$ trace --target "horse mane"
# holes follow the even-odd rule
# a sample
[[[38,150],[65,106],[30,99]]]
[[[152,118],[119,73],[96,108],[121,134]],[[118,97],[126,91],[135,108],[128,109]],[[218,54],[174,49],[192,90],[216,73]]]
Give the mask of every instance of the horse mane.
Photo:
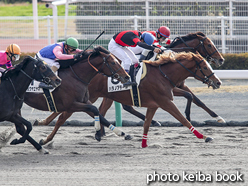
[[[194,33],[189,33],[189,34],[185,36],[181,36],[182,39],[186,42],[187,41],[197,38],[199,36],[205,37],[207,36],[203,33],[199,31]],[[182,43],[183,43],[181,39],[180,38],[180,37],[176,37],[172,42],[167,48],[172,48]]]
[[[68,67],[73,65],[83,60],[87,59],[90,54],[92,56],[90,57],[95,57],[101,54],[100,53],[100,52],[107,53],[105,54],[110,54],[110,52],[108,50],[101,46],[97,46],[92,49],[94,50],[88,50],[81,52],[83,53],[82,57],[79,58],[79,60],[70,59],[66,60],[57,60],[55,61],[59,62],[60,66],[61,69],[65,68],[69,68]]]
[[[154,61],[144,60],[142,61],[148,64],[151,64],[153,66],[158,66],[163,64],[172,63],[176,63],[178,61],[187,59],[188,60],[192,60],[193,58],[198,56],[200,54],[195,54],[191,52],[180,52],[176,53],[169,52],[165,53],[164,53],[158,57],[158,60]]]
[[[3,79],[5,79],[14,75],[14,74],[18,74],[18,71],[19,73],[21,69],[26,67],[26,66],[30,60],[35,60],[34,58],[30,56],[26,56],[22,62],[18,64],[13,67],[8,69],[5,71],[4,71],[3,75]]]

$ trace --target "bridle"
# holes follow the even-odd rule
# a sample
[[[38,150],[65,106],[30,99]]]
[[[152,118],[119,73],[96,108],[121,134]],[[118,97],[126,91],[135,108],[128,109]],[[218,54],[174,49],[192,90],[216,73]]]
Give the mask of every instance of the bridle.
[[[94,66],[90,61],[90,58],[93,53],[91,53],[88,57],[88,64],[98,73],[108,77],[112,77],[111,78],[113,82],[113,79],[118,79],[120,77],[118,73],[117,72],[122,69],[121,65],[120,68],[115,71],[113,69],[109,64],[107,60],[111,56],[113,55],[109,54],[105,57],[102,57],[103,61],[103,63],[101,67],[99,69]],[[78,78],[78,76],[73,69],[71,65],[70,68],[73,73],[76,77],[77,79],[83,83],[88,85],[91,80],[88,82],[83,81],[79,76]],[[109,70],[110,70],[111,74],[112,75],[107,75],[102,72],[102,68],[103,69],[105,65],[106,65]]]
[[[214,75],[214,72],[208,76],[206,76],[202,70],[200,64],[205,60],[203,59],[199,62],[194,59],[195,63],[196,63],[196,67],[195,72],[192,71],[183,65],[180,61],[176,59],[177,63],[178,63],[189,72],[194,76],[192,77],[197,77],[199,79],[204,83],[208,84],[209,80],[210,77]],[[174,86],[172,87],[176,87],[176,85],[170,80],[168,76],[164,73],[163,72],[161,68],[161,65],[159,65],[159,69],[163,76],[169,80],[169,82]],[[201,77],[196,74],[196,73],[198,69],[199,69],[199,70],[202,74],[205,77],[203,78]]]
[[[200,39],[197,37],[199,39],[200,43],[195,47],[191,47],[184,41],[182,37],[178,36],[180,37],[176,37],[173,41],[172,43],[176,41],[178,39],[182,41],[187,47],[185,48],[186,47],[182,48],[170,48],[173,49],[188,49],[193,51],[194,52],[199,51],[199,47],[202,47],[204,54],[204,56],[203,57],[207,59],[208,62],[214,61],[214,58],[212,56],[217,52],[219,51],[217,49],[213,52],[210,54],[209,53],[204,45],[204,41],[208,38],[206,37],[205,37],[202,39]]]
[[[98,69],[90,63],[90,56],[92,55],[91,53],[88,57],[88,62],[93,69],[99,73],[100,73],[108,77],[111,77],[113,79],[118,79],[120,77],[118,73],[116,73],[122,69],[121,65],[120,68],[115,71],[113,69],[109,64],[107,60],[110,56],[113,56],[110,54],[108,54],[107,57],[103,57],[103,63],[100,69]],[[102,72],[102,70],[104,67],[104,65],[106,65],[110,71],[111,73],[111,75],[107,75]]]
[[[33,68],[31,76],[27,74],[24,70],[20,69],[20,73],[21,72],[32,81],[33,80],[35,79],[32,77],[34,73],[36,70],[40,72],[39,67],[36,65],[40,62],[40,63],[44,63],[42,61],[39,61],[34,63],[34,68]],[[46,71],[44,73],[40,73],[42,77],[41,80],[42,82],[47,83],[47,84],[51,82],[51,78],[47,77],[51,74]],[[10,77],[7,77],[6,80],[9,80],[13,88],[15,93],[14,98],[15,100],[16,98],[20,101],[23,101],[24,99],[24,97],[22,98],[19,97],[14,84]]]

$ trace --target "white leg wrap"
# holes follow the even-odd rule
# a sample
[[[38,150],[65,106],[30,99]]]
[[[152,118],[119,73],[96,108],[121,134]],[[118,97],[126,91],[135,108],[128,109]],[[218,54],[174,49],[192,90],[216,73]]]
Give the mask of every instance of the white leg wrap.
[[[96,131],[99,131],[101,129],[99,116],[95,116],[95,126],[94,124]]]
[[[122,132],[114,126],[112,125],[110,125],[109,128],[110,129],[117,135],[120,136],[122,135]]]

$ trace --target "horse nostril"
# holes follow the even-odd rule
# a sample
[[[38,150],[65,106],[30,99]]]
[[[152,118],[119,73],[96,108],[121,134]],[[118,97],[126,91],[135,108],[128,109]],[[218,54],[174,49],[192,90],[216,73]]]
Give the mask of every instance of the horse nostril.
[[[60,79],[56,79],[56,83],[59,83],[57,84],[61,83],[61,80]]]
[[[219,59],[219,61],[222,65],[224,63],[224,59]]]
[[[220,86],[221,84],[221,82],[217,82],[217,85]]]

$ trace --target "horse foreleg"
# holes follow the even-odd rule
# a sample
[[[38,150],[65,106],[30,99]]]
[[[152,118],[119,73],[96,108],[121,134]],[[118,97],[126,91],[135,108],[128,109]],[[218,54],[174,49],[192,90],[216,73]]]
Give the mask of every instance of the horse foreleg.
[[[145,115],[144,115],[137,111],[131,106],[122,104],[123,109],[128,112],[143,120],[144,122],[145,120]],[[152,119],[150,124],[152,124],[154,126],[161,126],[161,124],[157,121],[153,120]]]
[[[187,103],[185,111],[186,118],[190,121],[191,121],[190,116],[191,105],[193,98],[192,94],[189,92],[179,88],[178,87],[174,87],[173,91],[173,95],[176,96],[182,96],[186,98],[187,99]]]
[[[62,113],[57,113],[53,112],[52,114],[45,119],[40,121],[36,120],[34,123],[34,125],[48,125],[60,114]]]
[[[103,99],[99,108],[99,112],[103,117],[107,114],[106,113],[111,106],[113,102],[114,101],[108,98],[103,98]],[[105,130],[102,124],[101,125],[101,135],[104,136],[105,136]]]
[[[216,113],[206,106],[199,98],[195,96],[193,92],[189,89],[187,85],[186,86],[185,84],[181,87],[185,90],[191,93],[193,97],[193,103],[194,103],[199,107],[200,107],[206,111],[209,115],[215,119],[216,119],[217,122],[222,123],[226,123],[224,119],[216,114]]]
[[[29,135],[30,131],[31,133],[32,128],[32,124],[28,121],[26,120],[18,114],[16,114],[16,115],[12,117],[10,121],[14,123],[15,123],[16,126],[20,126],[25,125],[26,127],[26,131],[24,127],[22,128],[21,128],[22,130],[20,131],[24,133],[23,134],[21,138],[20,139],[16,139],[11,142],[11,144],[15,144],[24,143]]]
[[[155,113],[157,109],[158,108],[147,108],[147,110],[145,120],[143,127],[144,131],[143,130],[142,145],[141,144],[142,148],[146,148],[148,146],[147,143],[147,137],[150,125],[150,124]]]
[[[206,143],[207,142],[212,141],[212,138],[206,136],[197,131],[192,125],[180,112],[176,106],[173,101],[167,101],[167,102],[160,106],[163,109],[169,113],[181,123],[189,129],[190,129],[193,134],[198,138],[200,139],[204,139]]]
[[[37,143],[29,134],[27,137],[27,141],[28,141],[40,152],[44,154],[49,154],[49,151],[45,150],[47,149],[42,148],[42,146]],[[17,133],[18,133],[22,136],[24,135],[26,131],[23,125],[20,125],[15,123]],[[16,141],[18,139],[16,139],[12,141],[11,144],[17,144]]]
[[[52,141],[52,140],[56,134],[59,129],[72,114],[73,113],[66,112],[62,112],[58,119],[52,132],[51,131],[51,135],[50,133],[45,140],[41,139],[39,143],[40,145],[44,145],[51,141]]]

